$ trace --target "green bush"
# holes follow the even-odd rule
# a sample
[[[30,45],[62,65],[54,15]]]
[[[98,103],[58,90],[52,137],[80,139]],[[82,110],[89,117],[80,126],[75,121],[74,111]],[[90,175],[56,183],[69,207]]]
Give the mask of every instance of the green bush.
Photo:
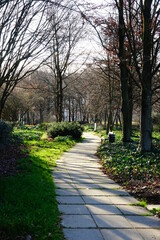
[[[12,125],[5,122],[1,120],[0,121],[0,146],[1,148],[5,145],[9,144],[12,140],[12,133],[13,129]]]
[[[53,124],[49,126],[47,130],[47,133],[49,137],[54,138],[58,136],[71,136],[75,139],[76,139],[80,138],[83,132],[83,127],[78,123],[60,122],[62,123],[51,123]]]
[[[25,125],[22,123],[20,123],[17,125],[17,129],[25,130],[29,130],[29,128]]]
[[[42,130],[46,131],[50,126],[52,126],[53,123],[42,123],[39,125],[39,129]]]

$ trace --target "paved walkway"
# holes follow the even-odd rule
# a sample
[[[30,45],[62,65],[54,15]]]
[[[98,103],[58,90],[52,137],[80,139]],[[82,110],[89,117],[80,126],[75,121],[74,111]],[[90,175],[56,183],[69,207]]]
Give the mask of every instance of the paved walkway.
[[[100,165],[96,156],[95,155],[96,150],[100,142],[99,138],[89,133],[85,133],[85,139],[83,143],[79,143],[68,152],[63,155],[62,159],[57,161],[58,168],[53,172],[53,176],[56,187],[56,191],[59,210],[62,214],[62,225],[65,237],[68,240],[143,240],[141,239],[150,240],[160,240],[160,220],[149,213],[146,209],[131,205],[137,203],[136,199],[132,197],[117,184],[107,176],[100,170]]]

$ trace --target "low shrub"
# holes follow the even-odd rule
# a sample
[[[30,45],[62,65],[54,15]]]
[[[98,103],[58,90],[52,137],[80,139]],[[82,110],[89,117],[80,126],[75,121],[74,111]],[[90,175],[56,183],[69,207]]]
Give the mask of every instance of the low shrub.
[[[26,130],[16,129],[15,133],[14,135],[19,137],[20,139],[24,141],[25,140],[40,140],[41,137],[43,133],[42,132],[37,130],[38,131],[34,130],[31,129],[27,130]]]
[[[39,129],[42,130],[46,131],[50,126],[52,126],[53,123],[42,123],[39,125]]]
[[[17,129],[24,130],[29,130],[29,128],[25,125],[23,123],[19,123],[17,126]]]
[[[60,123],[52,123],[47,130],[47,133],[49,137],[54,138],[58,136],[71,136],[75,139],[79,139],[81,136],[83,132],[83,128],[79,123],[71,122],[72,123],[66,122],[62,122]]]
[[[7,123],[4,121],[0,120],[0,146],[1,148],[5,145],[9,144],[12,140],[12,133],[13,129],[12,125]]]

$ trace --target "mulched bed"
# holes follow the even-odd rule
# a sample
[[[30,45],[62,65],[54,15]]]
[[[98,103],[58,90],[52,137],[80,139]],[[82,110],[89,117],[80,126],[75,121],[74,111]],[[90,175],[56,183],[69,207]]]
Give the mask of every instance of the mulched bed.
[[[145,182],[141,181],[133,180],[132,178],[128,183],[120,181],[120,179],[114,175],[111,175],[113,174],[107,172],[105,168],[104,169],[102,165],[102,171],[106,174],[117,183],[123,186],[123,188],[127,190],[129,193],[140,201],[146,200],[147,204],[160,204],[160,179],[157,178],[156,180],[152,181]]]
[[[132,181],[128,183],[128,184],[124,186],[129,193],[135,197],[141,200],[145,200],[148,204],[159,204],[160,202],[160,181],[158,178],[156,181],[152,182],[142,182]]]

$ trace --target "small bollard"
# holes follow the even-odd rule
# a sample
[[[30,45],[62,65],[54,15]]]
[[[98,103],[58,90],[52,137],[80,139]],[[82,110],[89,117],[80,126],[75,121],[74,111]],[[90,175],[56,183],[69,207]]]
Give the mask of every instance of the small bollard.
[[[111,143],[115,142],[115,134],[113,132],[109,132],[108,137],[109,143]]]

